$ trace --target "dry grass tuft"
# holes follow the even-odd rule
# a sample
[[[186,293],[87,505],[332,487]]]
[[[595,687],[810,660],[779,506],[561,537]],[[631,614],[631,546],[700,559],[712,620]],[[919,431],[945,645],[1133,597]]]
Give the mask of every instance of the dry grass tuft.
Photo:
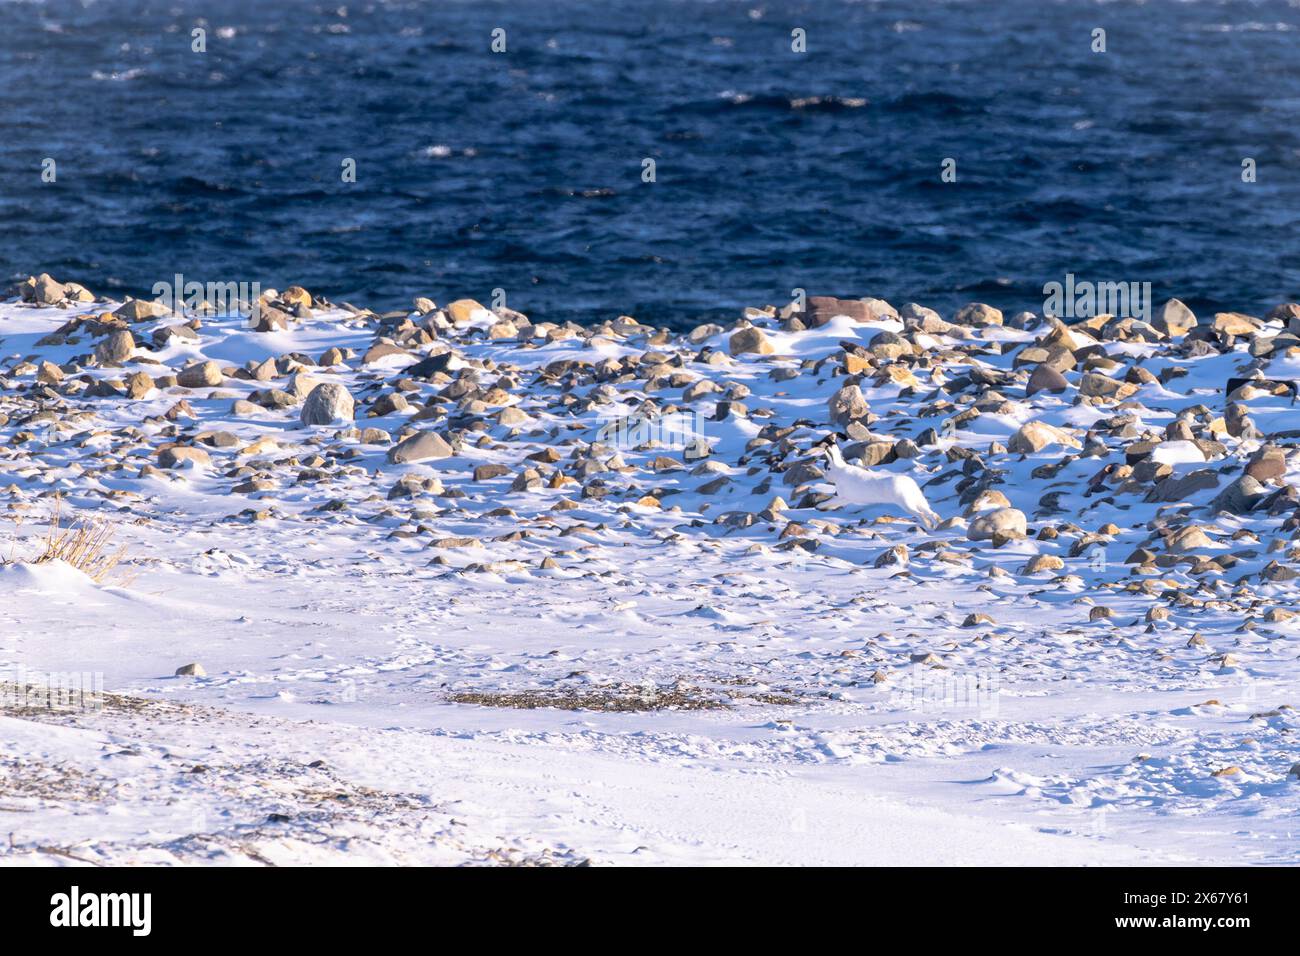
[[[513,709],[533,709],[544,708],[614,712],[727,710],[737,701],[778,705],[793,705],[799,703],[796,698],[787,694],[728,689],[716,691],[679,681],[671,685],[658,686],[618,683],[599,687],[532,689],[511,692],[491,691],[465,691],[448,694],[446,699],[452,702]]]
[[[61,498],[56,496],[54,512],[42,551],[32,562],[36,564],[62,560],[85,574],[97,583],[101,583],[127,554],[125,546],[110,551],[115,529],[112,525],[101,519],[82,520],[66,528],[61,526]]]

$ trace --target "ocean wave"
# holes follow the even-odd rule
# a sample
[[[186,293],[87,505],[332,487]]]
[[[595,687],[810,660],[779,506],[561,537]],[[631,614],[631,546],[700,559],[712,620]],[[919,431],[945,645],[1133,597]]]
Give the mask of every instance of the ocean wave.
[[[148,71],[143,66],[122,71],[106,72],[94,69],[90,74],[92,79],[97,82],[127,82],[148,75]]]
[[[1035,5],[951,3],[926,8],[829,0],[755,18],[734,4],[680,0],[670,15],[659,5],[609,0],[593,20],[556,3],[511,5],[508,55],[493,55],[481,4],[379,3],[338,15],[336,4],[310,6],[297,18],[259,0],[225,0],[209,21],[206,55],[190,51],[191,16],[148,0],[18,6],[0,1],[0,88],[25,102],[54,104],[48,121],[23,123],[18,99],[0,142],[0,164],[21,171],[0,198],[0,218],[9,240],[0,268],[50,267],[83,250],[97,263],[82,278],[164,274],[179,245],[170,223],[231,223],[184,234],[183,250],[207,268],[233,273],[312,271],[328,295],[353,290],[353,266],[407,261],[413,276],[392,279],[382,301],[407,302],[430,271],[463,289],[530,281],[537,311],[620,311],[642,302],[645,319],[687,323],[692,315],[654,304],[740,299],[747,289],[855,289],[866,274],[879,292],[959,307],[967,295],[1014,308],[1025,305],[986,277],[1053,274],[1081,259],[1116,274],[1144,255],[1158,256],[1167,283],[1250,310],[1297,274],[1287,242],[1260,242],[1300,216],[1300,74],[1287,69],[1300,12],[1282,0],[1258,0],[1253,5],[1112,3],[1104,11],[1112,52],[1092,55],[1077,0]],[[809,31],[806,56],[790,49],[795,22]],[[42,183],[36,163],[56,158],[58,182]],[[1259,182],[1240,181],[1244,156],[1258,158]],[[641,183],[641,159],[657,160],[659,183]],[[340,182],[342,158],[357,159],[358,182]],[[955,184],[940,179],[944,158],[957,159]],[[340,20],[352,28],[348,36],[314,33]]]
[[[1243,23],[1231,24],[1210,24],[1199,27],[1202,31],[1223,33],[1228,32],[1293,32],[1298,29],[1296,24],[1281,22],[1268,23],[1253,21],[1248,21]]]
[[[697,113],[721,113],[736,109],[759,111],[768,110],[784,112],[792,111],[831,112],[859,109],[868,106],[870,101],[865,97],[826,95],[792,96],[781,94],[753,94],[724,91],[711,100],[694,102],[670,108],[674,111],[680,110]]]

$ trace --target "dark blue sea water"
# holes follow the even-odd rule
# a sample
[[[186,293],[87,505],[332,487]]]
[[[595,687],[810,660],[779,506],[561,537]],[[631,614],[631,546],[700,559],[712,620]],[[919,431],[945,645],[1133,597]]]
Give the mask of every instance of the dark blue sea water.
[[[0,3],[0,277],[43,270],[106,292],[141,294],[178,272],[196,281],[301,282],[313,291],[386,309],[406,306],[412,295],[488,298],[495,287],[533,318],[593,320],[623,313],[675,327],[754,304],[788,302],[791,290],[918,301],[945,310],[975,299],[1008,308],[1041,308],[1043,283],[1064,278],[1153,282],[1155,296],[1179,295],[1195,307],[1258,310],[1300,294],[1300,7],[1288,2],[807,2],[668,0],[311,3],[304,0],[196,0]],[[191,29],[207,28],[207,53],[191,52]],[[956,159],[957,183],[940,182],[940,164]],[[57,182],[41,183],[43,158],[57,161]],[[807,53],[791,52],[793,28],[806,30]],[[657,161],[657,182],[641,182],[643,158]],[[342,159],[356,160],[357,182],[341,182]],[[1256,160],[1258,182],[1242,183],[1244,157]],[[1090,50],[1095,27],[1106,29],[1106,54]],[[491,52],[491,32],[505,29],[507,53]]]

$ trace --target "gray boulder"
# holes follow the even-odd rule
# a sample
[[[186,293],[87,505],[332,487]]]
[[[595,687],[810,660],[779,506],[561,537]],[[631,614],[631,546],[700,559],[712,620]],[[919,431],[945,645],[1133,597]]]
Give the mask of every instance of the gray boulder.
[[[301,423],[306,426],[327,425],[345,421],[352,421],[354,417],[354,399],[345,387],[336,383],[322,383],[317,385],[308,393],[300,414]]]
[[[428,430],[418,432],[393,446],[388,453],[388,461],[395,464],[411,463],[426,460],[451,458],[454,453],[452,447],[436,432]]]
[[[980,515],[971,522],[968,529],[968,538],[973,541],[990,540],[999,537],[1009,539],[1027,537],[1027,520],[1024,513],[1014,508],[1001,508]]]
[[[1267,496],[1267,491],[1261,483],[1249,475],[1243,475],[1226,487],[1214,500],[1210,506],[1216,511],[1224,511],[1236,515],[1244,515],[1253,510],[1257,504]]]
[[[108,335],[97,347],[95,353],[96,359],[102,364],[121,364],[131,357],[135,348],[135,342],[131,332],[124,330],[117,330]]]

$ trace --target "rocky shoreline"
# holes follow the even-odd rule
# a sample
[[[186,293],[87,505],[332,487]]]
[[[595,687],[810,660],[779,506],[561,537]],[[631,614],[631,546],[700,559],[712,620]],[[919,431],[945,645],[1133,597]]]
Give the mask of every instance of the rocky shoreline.
[[[806,307],[748,309],[730,328],[704,324],[681,336],[622,317],[595,326],[532,324],[522,313],[461,298],[442,308],[420,297],[411,311],[380,314],[314,297],[297,285],[242,305],[252,318],[176,314],[163,302],[97,300],[86,288],[40,275],[17,286],[12,316],[51,326],[34,341],[38,353],[10,359],[5,377],[6,458],[41,468],[43,448],[85,431],[105,407],[140,407],[142,416],[108,433],[112,451],[92,453],[82,475],[175,481],[192,468],[207,476],[206,492],[250,500],[233,518],[265,518],[285,486],[347,487],[353,494],[319,504],[318,510],[350,511],[365,501],[357,489],[454,508],[457,498],[537,493],[536,502],[552,513],[593,501],[625,523],[665,510],[682,517],[676,535],[707,524],[729,533],[767,526],[754,547],[815,552],[826,539],[873,522],[839,513],[821,467],[820,445],[837,439],[850,463],[913,473],[946,502],[935,540],[924,533],[880,552],[873,564],[906,567],[918,547],[929,559],[961,562],[1029,535],[1046,546],[1015,572],[1026,576],[1068,572],[1070,563],[1110,564],[1117,584],[1195,608],[1198,599],[1239,601],[1254,585],[1288,582],[1297,575],[1286,541],[1300,524],[1300,492],[1287,476],[1296,466],[1295,427],[1260,429],[1249,414],[1253,402],[1287,425],[1300,363],[1300,304],[1284,303],[1262,318],[1222,312],[1203,322],[1174,298],[1149,322],[1103,315],[1072,323],[973,303],[947,319],[918,304],[812,297]],[[651,429],[639,444],[602,442],[611,422],[648,425],[687,413],[700,430],[679,448],[666,448]],[[203,356],[213,341],[266,350],[237,364]],[[451,485],[423,465],[463,461],[468,481]],[[413,532],[441,549],[468,545],[421,522]],[[315,353],[276,345],[314,329]],[[1187,576],[1173,591],[1160,576],[1168,570]],[[323,325],[341,332],[336,344],[317,334]]]
[[[1107,755],[1012,788],[1039,806],[1106,804],[1228,814],[1243,796],[1295,812],[1295,713],[1300,450],[1290,383],[1300,378],[1300,304],[1255,317],[1226,312],[1203,318],[1171,299],[1148,322],[1103,316],[1070,322],[973,304],[946,318],[919,305],[812,297],[803,311],[769,306],[679,335],[623,316],[592,326],[546,324],[466,299],[380,314],[294,288],[264,293],[253,315],[178,314],[160,302],[111,300],[40,275],[0,304],[0,474],[19,563],[53,508],[113,522],[143,583],[124,589],[52,578],[74,607],[134,592],[195,594],[189,603],[161,604],[113,650],[98,651],[94,614],[74,626],[73,654],[105,655],[108,688],[227,704],[254,678],[328,703],[354,684],[388,724],[392,706],[418,721],[430,712],[498,742],[491,713],[528,714],[530,743],[661,761],[696,750],[779,766],[859,765],[982,753],[994,746],[1100,747]],[[833,441],[849,463],[915,480],[939,519],[932,529],[896,509],[842,503],[827,478],[824,448]],[[56,652],[68,622],[12,594],[4,613],[19,641],[0,658]],[[929,691],[964,680],[1003,699],[1002,718],[979,710],[940,719],[917,712]],[[343,643],[299,666],[284,656],[304,613]],[[574,729],[555,713],[657,721],[640,734]],[[1054,718],[1030,704],[1070,686],[1100,697],[1055,704]],[[1114,695],[1191,695],[1130,713]],[[22,596],[47,585],[0,570],[0,586]],[[254,620],[278,637],[267,648],[240,628]],[[115,680],[115,660],[153,656]],[[990,779],[1021,782],[1022,771],[1000,767]]]
[[[972,303],[947,320],[921,305],[812,297],[806,307],[748,309],[730,328],[709,324],[679,336],[626,317],[591,326],[530,323],[524,314],[462,298],[440,309],[430,299],[416,298],[411,312],[379,313],[323,300],[296,286],[241,305],[254,319],[210,316],[210,305],[182,315],[161,302],[97,300],[86,288],[42,274],[14,287],[16,315],[48,318],[51,328],[35,340],[36,354],[10,359],[5,380],[10,453],[36,438],[34,426],[60,427],[59,408],[82,414],[104,402],[172,399],[159,418],[142,476],[188,464],[213,465],[213,449],[231,449],[264,465],[278,444],[270,437],[245,445],[228,431],[203,429],[191,398],[230,402],[221,418],[267,424],[297,421],[306,428],[337,426],[327,450],[343,461],[367,457],[364,449],[384,445],[388,465],[451,459],[460,449],[558,437],[558,423],[605,411],[608,417],[652,420],[686,412],[728,431],[739,421],[755,433],[733,460],[719,459],[705,439],[692,442],[678,457],[652,456],[640,467],[625,452],[654,450],[604,447],[578,432],[557,443],[569,454],[521,456],[513,466],[480,465],[474,481],[510,476],[513,491],[542,487],[660,507],[657,495],[637,479],[687,470],[706,497],[738,484],[753,495],[778,490],[802,511],[825,503],[814,445],[837,435],[849,460],[869,467],[905,465],[947,485],[944,466],[958,466],[957,510],[947,527],[1006,502],[1003,461],[1046,456],[1030,477],[1045,485],[1072,463],[1095,461],[1085,497],[1103,494],[1177,505],[1214,489],[1209,511],[1280,516],[1300,508],[1283,442],[1300,438],[1300,428],[1261,431],[1250,415],[1251,402],[1292,398],[1300,360],[1300,304],[1284,303],[1262,318],[1227,312],[1201,322],[1177,299],[1168,300],[1151,323],[1103,315],[1068,324],[1024,311],[1008,318],[990,306]],[[268,355],[236,365],[201,356],[214,321],[224,339],[233,325],[267,336]],[[317,352],[275,351],[274,342],[325,317],[338,322],[347,339]],[[815,386],[820,407],[794,419],[760,403],[764,388],[785,395],[791,382]],[[270,491],[265,469],[246,463],[235,469],[235,495]],[[968,428],[979,419],[1024,419],[980,448]],[[1026,413],[1044,400],[1054,409],[1073,406],[1074,428]],[[1063,513],[1057,492],[1040,496],[1033,513],[1042,518]],[[1170,399],[1165,407],[1144,404],[1144,391]],[[738,367],[764,386],[729,379]],[[727,516],[728,527],[745,526],[753,516]],[[145,435],[129,436],[138,459]],[[770,521],[790,505],[773,500]],[[828,342],[827,329],[845,331],[842,341]],[[308,443],[319,446],[329,440],[314,431]]]

